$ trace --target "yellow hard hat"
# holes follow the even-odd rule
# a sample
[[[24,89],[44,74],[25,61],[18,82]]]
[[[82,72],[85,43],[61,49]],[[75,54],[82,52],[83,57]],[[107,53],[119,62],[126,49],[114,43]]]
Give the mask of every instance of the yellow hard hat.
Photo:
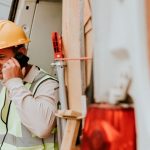
[[[0,49],[2,49],[10,47],[19,45],[28,43],[29,41],[30,43],[30,40],[26,35],[24,31],[21,27],[17,25],[13,22],[6,20],[0,20]]]

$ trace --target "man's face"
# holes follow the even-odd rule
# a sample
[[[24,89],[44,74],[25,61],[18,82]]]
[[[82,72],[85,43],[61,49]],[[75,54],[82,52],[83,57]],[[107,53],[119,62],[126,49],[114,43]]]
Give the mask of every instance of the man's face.
[[[4,63],[12,57],[14,57],[15,54],[14,53],[12,49],[13,48],[6,48],[4,49],[0,49],[0,79],[2,79],[3,78],[2,73],[2,67]]]

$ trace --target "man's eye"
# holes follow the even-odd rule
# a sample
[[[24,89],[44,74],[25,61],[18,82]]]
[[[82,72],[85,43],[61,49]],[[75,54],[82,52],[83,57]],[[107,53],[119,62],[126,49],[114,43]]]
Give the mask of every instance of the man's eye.
[[[1,59],[5,58],[5,55],[0,55],[0,59]]]

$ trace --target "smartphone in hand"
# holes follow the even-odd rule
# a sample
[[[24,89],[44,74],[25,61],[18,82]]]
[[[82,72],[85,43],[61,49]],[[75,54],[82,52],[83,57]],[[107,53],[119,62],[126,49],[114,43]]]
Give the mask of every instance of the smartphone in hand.
[[[18,61],[21,67],[22,68],[26,66],[27,66],[29,59],[29,57],[20,52],[17,52],[14,58]]]

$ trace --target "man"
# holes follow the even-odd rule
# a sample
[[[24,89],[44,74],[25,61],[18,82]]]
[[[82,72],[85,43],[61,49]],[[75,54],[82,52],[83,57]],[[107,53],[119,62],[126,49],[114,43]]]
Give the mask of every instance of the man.
[[[57,108],[58,96],[58,84],[57,80],[49,75],[37,66],[27,64],[28,57],[25,56],[27,51],[24,45],[30,41],[26,36],[22,28],[18,26],[14,23],[5,19],[0,22],[0,77],[1,81],[0,104],[0,150],[41,150],[54,149],[55,145],[54,127],[55,123],[55,112]],[[25,61],[23,65],[19,61],[25,58]],[[16,59],[19,54],[19,60]]]

